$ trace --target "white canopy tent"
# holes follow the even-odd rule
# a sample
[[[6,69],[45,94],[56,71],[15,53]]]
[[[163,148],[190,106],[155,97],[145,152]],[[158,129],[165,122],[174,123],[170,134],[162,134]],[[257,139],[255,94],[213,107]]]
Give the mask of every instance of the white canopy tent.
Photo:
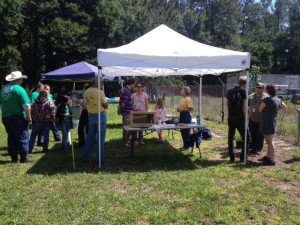
[[[106,49],[97,49],[97,55],[98,65],[101,69],[99,75],[99,81],[102,73],[108,76],[146,76],[151,77],[177,75],[181,76],[186,75],[192,75],[199,76],[200,80],[199,97],[199,115],[201,115],[201,100],[202,76],[207,74],[218,75],[225,73],[246,70],[250,69],[250,53],[229,50],[206,45],[195,41],[176,32],[165,25],[161,25],[130,43],[119,47]],[[248,95],[248,85],[247,87],[247,97]]]

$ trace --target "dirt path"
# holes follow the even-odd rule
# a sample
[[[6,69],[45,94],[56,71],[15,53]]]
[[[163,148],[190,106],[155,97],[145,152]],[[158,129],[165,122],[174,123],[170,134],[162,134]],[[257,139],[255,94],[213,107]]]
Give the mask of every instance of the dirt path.
[[[300,169],[300,147],[284,141],[277,138],[275,138],[275,154],[276,166],[264,166],[265,169],[270,169],[275,168],[279,166],[282,167],[291,165],[298,166]],[[263,164],[258,160],[261,159],[266,153],[266,148],[267,146],[265,142],[264,147],[264,148],[261,154],[255,155],[257,154],[249,154],[249,160],[253,161],[254,164]],[[221,153],[216,156],[216,160],[224,159],[228,153],[228,149],[227,145],[223,145],[218,147],[218,151]],[[226,138],[225,136],[216,132],[212,132],[213,138]],[[236,155],[238,159],[239,157],[240,149],[235,149]]]

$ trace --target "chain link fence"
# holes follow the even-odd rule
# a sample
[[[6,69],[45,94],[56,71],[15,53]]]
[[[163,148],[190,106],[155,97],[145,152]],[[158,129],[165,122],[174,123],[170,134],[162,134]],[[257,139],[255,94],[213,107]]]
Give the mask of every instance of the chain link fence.
[[[224,96],[226,93],[223,86],[217,85],[202,86],[202,105],[201,110],[202,118],[205,119],[222,122],[222,113],[225,109],[225,101],[222,97],[224,91]],[[149,96],[150,102],[156,102],[157,99],[161,97],[164,99],[168,114],[173,115],[178,115],[176,109],[178,105],[181,98],[180,94],[181,86],[155,86],[151,88],[145,89],[145,91]],[[193,117],[198,116],[199,104],[199,86],[188,86],[191,88],[191,92],[190,97],[192,98],[194,105]]]
[[[202,85],[202,104],[201,111],[202,119],[214,121],[219,122],[227,122],[226,94],[227,90],[227,86],[215,85]],[[278,135],[282,136],[286,140],[292,143],[297,143],[298,132],[298,113],[299,105],[294,104],[288,100],[284,100],[288,107],[286,112],[280,111],[278,115]],[[149,96],[150,102],[156,102],[157,98],[162,97],[164,98],[168,114],[173,115],[178,115],[176,109],[178,105],[181,98],[180,94],[181,86],[155,86],[151,88],[145,89],[145,91]],[[194,106],[193,117],[196,117],[198,114],[199,100],[199,86],[190,86],[191,90],[191,94],[190,96],[193,100]]]

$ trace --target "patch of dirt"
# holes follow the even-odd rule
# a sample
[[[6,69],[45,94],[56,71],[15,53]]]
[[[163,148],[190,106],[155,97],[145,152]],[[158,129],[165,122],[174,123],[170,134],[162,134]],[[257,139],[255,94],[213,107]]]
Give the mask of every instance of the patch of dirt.
[[[252,162],[248,164],[251,166],[257,167],[261,170],[278,170],[278,168],[288,168],[291,166],[293,166],[300,169],[300,150],[299,146],[294,145],[285,141],[276,138],[274,142],[275,142],[275,154],[276,166],[266,166],[259,160],[266,155],[266,150],[267,146],[265,142],[263,152],[259,154],[249,154],[249,158]],[[278,188],[285,195],[289,201],[294,202],[300,202],[300,192],[299,185],[296,181],[290,180],[288,177],[286,180],[282,180],[265,176],[264,181],[271,185],[270,186]],[[227,145],[219,145],[214,149],[220,154],[216,154],[213,160],[227,159],[229,161],[228,153],[228,149]],[[236,158],[239,159],[239,154],[240,156],[241,149],[234,149],[236,154]]]
[[[217,132],[215,132],[211,131],[212,137],[215,138],[225,138],[225,136],[224,135]]]

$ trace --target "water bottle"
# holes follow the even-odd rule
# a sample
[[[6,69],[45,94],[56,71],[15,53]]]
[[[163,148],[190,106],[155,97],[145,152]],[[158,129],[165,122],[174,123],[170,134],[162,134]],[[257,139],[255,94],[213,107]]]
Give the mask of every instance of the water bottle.
[[[201,119],[199,115],[196,117],[197,123],[199,125],[201,125]]]

